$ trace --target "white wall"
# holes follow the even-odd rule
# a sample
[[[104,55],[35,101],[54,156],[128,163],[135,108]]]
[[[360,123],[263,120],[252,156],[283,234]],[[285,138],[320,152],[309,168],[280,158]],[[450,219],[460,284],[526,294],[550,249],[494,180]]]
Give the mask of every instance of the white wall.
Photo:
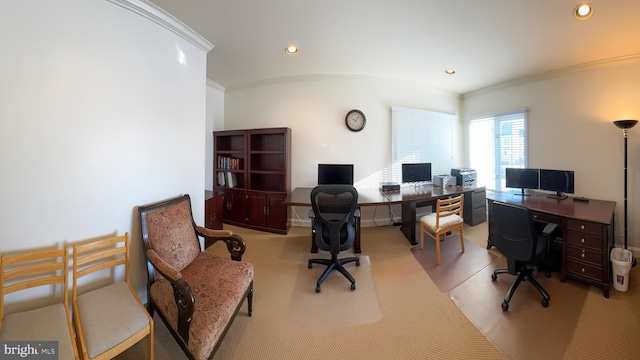
[[[226,87],[225,92],[224,130],[269,127],[288,127],[292,129],[292,187],[311,187],[317,184],[317,163],[355,163],[355,181],[359,186],[378,187],[381,180],[387,180],[385,171],[390,171],[391,147],[391,106],[397,106],[458,114],[459,110],[459,96],[413,83],[375,78],[348,76],[312,76],[286,79],[281,82],[261,83],[239,88]],[[364,112],[367,120],[365,129],[355,134],[346,128],[344,119],[347,112],[352,109],[358,109]],[[375,223],[388,224],[388,208],[381,207],[377,209],[367,208],[362,215],[363,226],[371,225],[375,213]],[[308,223],[307,208],[294,208],[292,221],[295,226]],[[399,219],[399,210],[394,210],[395,220]]]
[[[224,87],[208,79],[206,95],[207,96],[206,113],[205,147],[205,187],[208,191],[213,189],[213,166],[214,162],[213,157],[213,132],[215,131],[224,130]]]
[[[187,193],[192,194],[194,217],[203,219],[205,143],[206,53],[182,37],[131,11],[105,0],[59,0],[55,1],[4,1],[0,7],[0,42],[3,48],[0,64],[0,164],[1,171],[0,202],[0,253],[11,253],[40,248],[52,248],[79,241],[130,232],[132,247],[132,283],[144,295],[146,280],[136,206]]]
[[[619,119],[640,119],[640,88],[637,84],[640,79],[640,64],[626,65],[565,74],[557,77],[541,78],[531,82],[481,91],[463,97],[463,120],[474,114],[498,113],[525,106],[529,108],[528,126],[529,136],[529,167],[575,170],[575,195],[590,198],[617,201],[615,220],[616,246],[622,246],[624,229],[623,220],[624,181],[623,177],[624,157],[624,143],[622,133],[612,122]],[[640,125],[630,130],[628,141],[628,206],[629,230],[628,243],[640,256],[640,221],[640,194],[638,185],[640,181]]]

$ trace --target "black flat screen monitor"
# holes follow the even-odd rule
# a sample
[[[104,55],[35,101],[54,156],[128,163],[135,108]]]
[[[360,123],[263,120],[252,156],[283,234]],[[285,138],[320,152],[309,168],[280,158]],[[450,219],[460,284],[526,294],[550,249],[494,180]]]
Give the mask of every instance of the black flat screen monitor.
[[[574,194],[574,172],[566,170],[556,170],[540,169],[540,190],[554,191],[557,194],[548,196],[549,197],[559,199],[566,199],[567,197],[564,193]]]
[[[428,182],[432,181],[432,174],[431,163],[402,163],[402,183],[424,182]]]
[[[345,185],[353,185],[354,179],[354,164],[318,164],[318,185],[340,184]]]
[[[505,171],[506,174],[505,179],[505,186],[508,188],[521,188],[521,193],[515,195],[521,195],[523,196],[530,195],[525,192],[525,189],[539,189],[539,169],[525,168],[506,168]]]

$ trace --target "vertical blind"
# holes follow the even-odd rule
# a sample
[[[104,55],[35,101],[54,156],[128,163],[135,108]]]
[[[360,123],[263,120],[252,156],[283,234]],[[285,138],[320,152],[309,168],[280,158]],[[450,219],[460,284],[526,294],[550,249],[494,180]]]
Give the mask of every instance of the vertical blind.
[[[432,175],[450,174],[454,159],[454,150],[457,145],[457,138],[454,131],[456,116],[452,114],[397,107],[391,107],[392,133],[391,150],[392,176],[391,181],[401,183],[401,163],[420,163],[427,162],[432,164]]]
[[[527,167],[528,162],[527,145],[527,110],[525,109],[498,115],[486,115],[469,118],[469,166],[477,171],[478,186],[485,186],[489,189],[501,191],[505,188],[505,167]]]

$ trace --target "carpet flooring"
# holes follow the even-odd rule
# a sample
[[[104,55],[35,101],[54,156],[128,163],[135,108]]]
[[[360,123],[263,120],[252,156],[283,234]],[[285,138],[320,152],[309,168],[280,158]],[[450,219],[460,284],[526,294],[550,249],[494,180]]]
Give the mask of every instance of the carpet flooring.
[[[358,287],[351,295],[358,295],[363,281],[374,282],[381,315],[381,320],[355,325],[340,324],[338,317],[331,317],[335,322],[321,325],[305,324],[291,317],[291,303],[296,297],[293,292],[301,291],[300,272],[307,269],[303,257],[309,254],[309,232],[307,228],[292,228],[288,235],[277,235],[224,225],[247,240],[247,251],[243,259],[252,262],[255,268],[253,317],[248,317],[243,306],[213,359],[377,359],[640,359],[640,348],[637,344],[637,337],[640,332],[640,266],[631,270],[628,292],[611,291],[610,299],[604,298],[600,288],[572,280],[562,283],[554,276],[541,279],[551,296],[549,308],[542,308],[537,293],[525,282],[517,292],[507,313],[502,313],[500,302],[512,280],[507,274],[492,283],[490,276],[491,269],[504,265],[495,249],[487,250],[499,258],[448,292],[442,292],[412,253],[411,246],[396,227],[362,228],[362,251],[370,260],[371,280],[356,275]],[[184,355],[156,315],[155,320],[156,360],[185,359]],[[486,246],[487,228],[485,223],[464,229],[465,238],[481,247]],[[145,344],[144,340],[117,358],[123,360],[145,358]],[[220,246],[207,251],[224,254],[227,248]],[[312,278],[307,291],[315,290],[315,274]],[[328,293],[329,286],[320,294]]]

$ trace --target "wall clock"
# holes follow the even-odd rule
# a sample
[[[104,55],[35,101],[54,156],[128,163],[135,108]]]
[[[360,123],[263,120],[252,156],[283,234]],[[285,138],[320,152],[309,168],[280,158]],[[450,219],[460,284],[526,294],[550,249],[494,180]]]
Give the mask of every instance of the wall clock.
[[[347,128],[352,131],[356,132],[360,131],[365,128],[366,120],[365,116],[362,111],[354,109],[349,111],[346,116],[345,121]]]

